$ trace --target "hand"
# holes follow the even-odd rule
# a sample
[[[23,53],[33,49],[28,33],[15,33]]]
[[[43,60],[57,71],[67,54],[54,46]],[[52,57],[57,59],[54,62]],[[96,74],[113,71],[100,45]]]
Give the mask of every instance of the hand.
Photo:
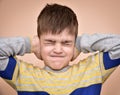
[[[76,57],[78,58],[73,59],[70,63],[69,61],[69,66],[72,66],[79,63],[81,59],[82,60],[83,60],[92,55],[96,54],[98,52],[92,53],[86,53],[80,52],[79,56]]]
[[[80,53],[77,49],[75,46],[73,56],[71,61],[69,62],[69,66],[71,66],[75,64],[78,64],[79,63],[78,60],[76,60]]]
[[[45,66],[44,62],[42,61],[41,54],[40,54],[40,41],[38,36],[34,36],[32,40],[32,44],[31,45],[32,45],[32,49],[31,50],[39,60],[40,59],[39,61],[36,62],[34,66],[39,67],[39,68],[44,68]],[[40,60],[41,60],[41,61]]]
[[[32,40],[32,44],[31,42],[32,47],[31,51],[35,54],[38,59],[41,59],[40,50],[40,41],[38,36],[34,36]]]

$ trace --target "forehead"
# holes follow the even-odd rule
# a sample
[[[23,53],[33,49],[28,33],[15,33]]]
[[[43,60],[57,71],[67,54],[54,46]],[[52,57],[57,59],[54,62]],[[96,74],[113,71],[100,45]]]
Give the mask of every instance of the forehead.
[[[75,39],[75,35],[68,33],[70,32],[66,29],[62,31],[60,32],[62,33],[57,34],[53,34],[50,32],[46,33],[41,35],[40,38],[44,40],[45,39],[58,40],[74,40]]]

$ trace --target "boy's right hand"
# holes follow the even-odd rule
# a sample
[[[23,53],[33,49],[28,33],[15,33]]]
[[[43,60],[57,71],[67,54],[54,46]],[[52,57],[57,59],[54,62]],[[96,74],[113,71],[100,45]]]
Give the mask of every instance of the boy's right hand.
[[[34,36],[31,42],[31,50],[35,55],[38,59],[42,60],[42,58],[40,52],[40,41],[38,36]],[[44,68],[45,66],[44,62],[40,61],[40,63],[36,65],[36,66],[40,68]]]
[[[40,50],[40,44],[39,37],[38,36],[34,36],[31,42],[31,51],[35,54],[38,59],[41,59]]]

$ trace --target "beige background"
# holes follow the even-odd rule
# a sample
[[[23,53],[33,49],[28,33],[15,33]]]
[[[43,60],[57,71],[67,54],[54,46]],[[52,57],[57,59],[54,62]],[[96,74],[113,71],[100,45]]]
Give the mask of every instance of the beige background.
[[[70,7],[74,10],[78,17],[79,25],[79,35],[81,35],[83,33],[90,33],[88,34],[97,33],[111,33],[120,34],[120,0],[0,0],[0,37],[20,36],[29,36],[31,37],[36,34],[36,23],[37,17],[40,12],[40,11],[46,4],[47,3],[57,3],[66,5]],[[103,87],[101,95],[120,95],[120,76],[118,73],[120,72],[120,68],[118,67],[117,69],[110,77],[105,83]],[[0,95],[16,95],[16,92],[8,85],[1,79],[0,80]],[[28,61],[32,63],[39,63],[39,60],[36,59],[34,55],[30,54],[23,57],[21,58],[24,60]]]

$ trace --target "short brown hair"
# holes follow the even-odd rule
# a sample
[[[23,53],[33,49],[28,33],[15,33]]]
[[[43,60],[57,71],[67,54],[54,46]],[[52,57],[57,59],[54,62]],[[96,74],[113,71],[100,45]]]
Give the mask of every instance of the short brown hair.
[[[43,9],[38,17],[37,22],[37,32],[39,37],[44,33],[52,32],[50,33],[55,34],[57,34],[62,33],[60,32],[66,28],[70,29],[69,30],[69,33],[76,35],[74,36],[76,37],[78,33],[78,23],[76,15],[72,10],[73,9],[71,9],[66,6],[61,5],[57,4],[50,4],[52,5],[47,4]]]

